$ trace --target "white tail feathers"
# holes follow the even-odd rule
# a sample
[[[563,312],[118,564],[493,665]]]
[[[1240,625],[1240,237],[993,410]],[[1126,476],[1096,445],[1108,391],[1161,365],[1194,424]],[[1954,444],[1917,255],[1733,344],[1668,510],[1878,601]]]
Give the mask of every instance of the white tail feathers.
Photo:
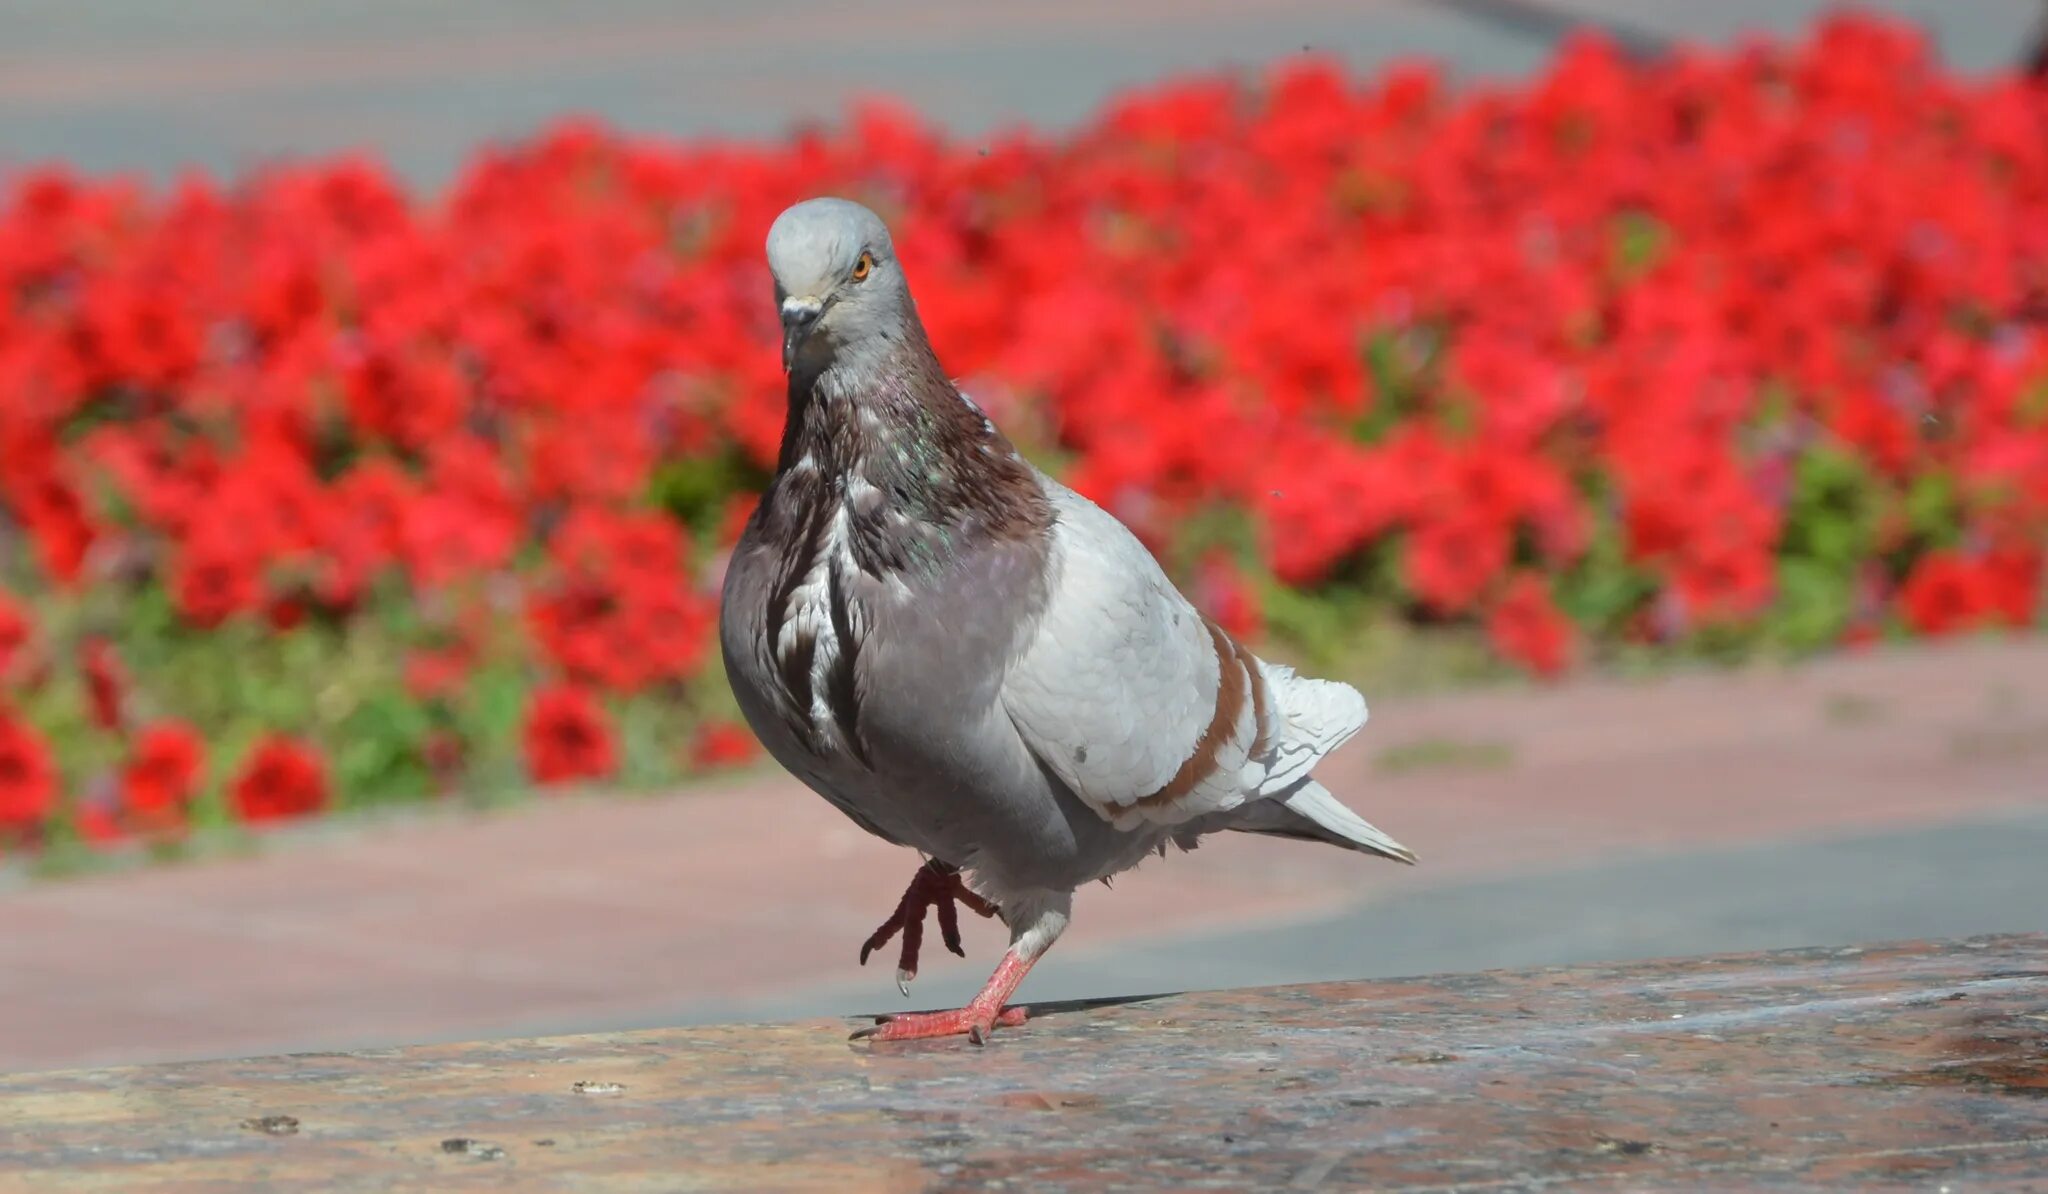
[[[1346,846],[1411,864],[1417,860],[1414,854],[1392,838],[1366,821],[1339,801],[1319,783],[1309,780],[1303,782],[1282,801],[1290,811],[1310,821]]]
[[[1257,757],[1248,764],[1248,786],[1262,795],[1284,792],[1306,777],[1315,764],[1358,732],[1367,721],[1368,711],[1362,695],[1350,685],[1298,675],[1289,667],[1260,661],[1263,675],[1281,717],[1280,736],[1269,754]]]

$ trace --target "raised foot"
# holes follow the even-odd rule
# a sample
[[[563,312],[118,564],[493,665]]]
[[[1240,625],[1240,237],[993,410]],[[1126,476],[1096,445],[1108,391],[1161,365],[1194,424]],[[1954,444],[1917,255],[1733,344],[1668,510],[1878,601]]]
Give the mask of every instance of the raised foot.
[[[991,1016],[987,1011],[971,1007],[941,1012],[881,1015],[874,1026],[857,1030],[850,1039],[866,1039],[878,1042],[940,1038],[965,1034],[973,1044],[983,1045],[996,1027],[1019,1027],[1027,1021],[1027,1010],[1023,1007],[1007,1007]]]
[[[908,982],[917,975],[927,909],[936,911],[943,945],[955,955],[965,957],[960,935],[956,904],[963,904],[982,917],[996,916],[997,910],[966,887],[957,869],[933,859],[919,868],[891,916],[862,945],[859,962],[864,966],[871,954],[900,932],[902,936],[897,972],[898,988],[908,995]]]

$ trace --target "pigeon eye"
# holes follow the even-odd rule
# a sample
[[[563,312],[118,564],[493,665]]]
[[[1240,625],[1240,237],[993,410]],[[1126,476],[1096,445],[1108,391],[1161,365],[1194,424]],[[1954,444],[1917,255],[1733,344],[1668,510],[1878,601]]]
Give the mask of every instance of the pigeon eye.
[[[851,280],[855,282],[863,282],[869,275],[873,266],[873,259],[871,254],[867,252],[862,252],[850,275]]]

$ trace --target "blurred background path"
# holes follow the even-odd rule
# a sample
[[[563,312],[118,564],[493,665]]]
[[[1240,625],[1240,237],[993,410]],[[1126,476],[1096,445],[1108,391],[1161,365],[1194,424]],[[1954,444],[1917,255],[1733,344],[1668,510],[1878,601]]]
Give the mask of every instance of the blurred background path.
[[[1558,690],[1508,689],[1376,704],[1373,723],[1321,773],[1332,788],[1422,855],[1414,870],[1286,841],[1218,840],[1080,893],[1075,927],[1031,978],[1029,997],[1047,999],[2044,928],[2048,907],[2048,641],[2001,640],[1646,681],[1586,680]],[[384,824],[314,828],[270,841],[255,858],[15,887],[0,896],[0,1070],[900,1008],[887,957],[857,968],[857,946],[893,906],[916,858],[867,837],[790,779],[766,774],[659,798],[550,800],[491,816],[412,816]],[[965,961],[930,943],[912,1007],[959,1003],[977,988],[1004,942],[999,926],[967,917]]]
[[[1635,43],[1684,38],[1721,43],[1743,31],[1797,32],[1833,5],[1809,0],[1178,0],[1039,0],[1026,4],[965,0],[876,0],[858,5],[809,0],[604,0],[568,5],[529,0],[293,0],[181,0],[180,4],[0,0],[0,165],[62,159],[86,170],[168,174],[185,165],[235,171],[275,159],[373,148],[409,178],[440,184],[480,141],[521,136],[565,112],[591,113],[635,132],[677,136],[759,136],[838,116],[852,98],[888,92],[963,136],[1019,121],[1054,127],[1078,121],[1115,91],[1175,71],[1256,67],[1307,49],[1365,68],[1421,55],[1468,76],[1518,75],[1541,64],[1564,26],[1590,20]],[[1897,0],[1863,5],[1925,23],[1951,63],[1970,71],[2009,65],[2024,56],[2042,8],[2035,0]]]

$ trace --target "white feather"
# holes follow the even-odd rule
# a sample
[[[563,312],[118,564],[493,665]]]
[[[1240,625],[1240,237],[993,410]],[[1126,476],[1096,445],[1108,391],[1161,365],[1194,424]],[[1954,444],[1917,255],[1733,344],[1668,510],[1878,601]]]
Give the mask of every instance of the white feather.
[[[846,505],[840,504],[828,524],[810,568],[791,591],[787,614],[775,641],[777,662],[785,660],[801,636],[808,633],[816,645],[811,661],[811,723],[818,733],[838,736],[837,724],[829,708],[827,679],[842,650],[832,623],[830,603],[830,572],[836,560],[849,567],[849,517]],[[858,611],[847,609],[850,620]]]
[[[1362,695],[1350,685],[1297,675],[1290,667],[1259,661],[1271,698],[1282,718],[1278,740],[1266,754],[1254,759],[1247,767],[1246,782],[1261,794],[1270,795],[1284,791],[1306,777],[1316,763],[1354,736],[1366,722],[1369,713]]]
[[[1417,858],[1411,851],[1365,820],[1339,801],[1323,785],[1307,779],[1282,800],[1287,808],[1357,847],[1404,862],[1413,863]]]

